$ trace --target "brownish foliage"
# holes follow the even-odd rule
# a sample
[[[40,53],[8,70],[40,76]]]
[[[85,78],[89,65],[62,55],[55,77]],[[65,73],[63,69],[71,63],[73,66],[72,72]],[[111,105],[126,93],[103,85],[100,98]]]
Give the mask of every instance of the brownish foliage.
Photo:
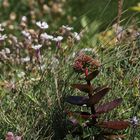
[[[107,113],[115,108],[121,104],[122,100],[122,98],[118,98],[113,100],[113,101],[102,104],[103,105],[95,106],[95,105],[99,103],[102,98],[109,92],[110,88],[111,87],[105,86],[101,86],[96,88],[95,89],[91,83],[91,79],[92,81],[99,73],[100,63],[89,56],[86,55],[82,53],[78,55],[74,62],[73,69],[77,72],[85,73],[85,78],[84,78],[86,82],[85,84],[79,84],[81,83],[76,84],[72,84],[72,87],[78,89],[83,92],[88,93],[88,96],[68,96],[65,101],[71,104],[81,106],[85,106],[90,107],[90,113],[88,112],[67,111],[68,116],[71,117],[78,119],[79,117],[85,120],[85,122],[83,125],[88,127],[97,126],[101,128],[106,128],[116,130],[121,130],[125,129],[129,126],[129,122],[121,120],[112,121],[108,121],[100,122],[99,119],[97,120],[100,116],[100,114],[105,113]],[[108,134],[111,135],[109,136],[105,134],[104,131],[100,131],[102,132],[94,138],[97,139],[97,137],[104,137],[105,139],[110,138],[111,138],[110,136],[114,136],[112,138],[114,138],[114,137],[118,138],[118,136],[113,134]],[[79,120],[75,121],[78,122],[78,121]],[[76,134],[76,132],[73,133]]]

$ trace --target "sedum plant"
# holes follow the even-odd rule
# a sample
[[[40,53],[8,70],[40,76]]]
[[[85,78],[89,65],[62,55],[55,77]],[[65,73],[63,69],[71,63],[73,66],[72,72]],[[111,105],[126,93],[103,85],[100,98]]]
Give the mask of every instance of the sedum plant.
[[[121,130],[126,129],[129,125],[129,121],[119,120],[100,121],[100,117],[101,115],[109,112],[120,105],[122,102],[122,98],[118,98],[106,103],[98,105],[98,104],[103,97],[109,92],[110,88],[111,87],[106,86],[102,86],[95,88],[92,84],[91,82],[99,73],[101,65],[97,60],[95,60],[91,57],[83,53],[79,53],[74,61],[73,67],[75,71],[79,73],[82,77],[80,80],[84,80],[85,82],[84,84],[78,83],[76,84],[72,84],[72,87],[86,93],[88,95],[84,96],[69,96],[66,98],[66,102],[70,103],[70,104],[83,107],[87,107],[89,111],[83,112],[85,111],[67,111],[67,116],[68,114],[70,124],[73,126],[71,130],[71,133],[73,137],[77,136],[78,135],[82,139],[89,139],[90,135],[86,137],[84,137],[83,127],[84,128],[96,128],[92,130],[96,131],[95,132],[93,136],[95,140],[99,140],[110,139],[121,138],[125,136],[123,135],[118,135],[113,133],[113,131],[106,131],[105,128],[112,130]],[[84,120],[81,124],[80,119]]]

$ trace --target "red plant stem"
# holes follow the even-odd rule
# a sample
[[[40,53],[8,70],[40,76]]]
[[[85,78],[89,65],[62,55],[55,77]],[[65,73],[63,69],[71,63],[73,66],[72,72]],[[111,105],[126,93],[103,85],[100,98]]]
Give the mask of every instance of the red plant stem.
[[[96,116],[96,113],[94,105],[93,105],[89,108],[91,108],[91,112],[93,116]],[[92,123],[95,124],[97,123],[96,118],[97,117],[93,117],[92,119]],[[90,86],[92,86],[90,81],[88,80],[87,79],[87,84]],[[92,91],[90,91],[88,95],[89,97],[89,99],[92,95]]]
[[[96,113],[94,105],[92,106],[91,107],[91,112],[93,116],[96,116]],[[96,118],[97,117],[93,117],[92,119],[92,123],[95,124],[97,123]]]
[[[87,78],[88,74],[88,68],[85,68],[85,75]]]

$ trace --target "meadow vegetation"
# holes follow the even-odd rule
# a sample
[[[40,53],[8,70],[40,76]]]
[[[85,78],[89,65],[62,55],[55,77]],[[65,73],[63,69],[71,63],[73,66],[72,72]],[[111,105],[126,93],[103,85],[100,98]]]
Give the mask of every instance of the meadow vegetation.
[[[121,7],[118,6],[118,1],[108,0],[58,0],[60,1],[51,0],[47,1],[43,0],[21,0],[17,2],[16,0],[0,0],[0,140],[45,140],[77,140],[82,139],[87,140],[91,139],[100,140],[114,140],[112,139],[136,140],[140,139],[140,76],[140,9],[139,0],[124,0]],[[93,111],[95,102],[99,102],[99,105],[106,103],[119,98],[120,99],[110,104],[105,108],[97,108]],[[125,121],[117,124],[102,124],[103,121],[107,122],[112,120]],[[102,93],[95,97],[91,93],[97,93]],[[98,120],[98,113],[104,113]],[[79,91],[88,93],[87,97],[78,97],[87,95]],[[103,132],[98,126],[103,126]],[[117,131],[115,126],[119,125]],[[108,135],[103,134],[104,130]],[[107,92],[107,96],[103,97]]]

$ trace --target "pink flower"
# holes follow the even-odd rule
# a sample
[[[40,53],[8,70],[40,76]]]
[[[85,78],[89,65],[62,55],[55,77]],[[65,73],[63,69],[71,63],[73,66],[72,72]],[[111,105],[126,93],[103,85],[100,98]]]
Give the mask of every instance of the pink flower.
[[[14,134],[12,132],[8,132],[6,135],[6,139],[4,140],[15,140]]]
[[[6,136],[5,140],[22,140],[22,137],[20,136],[14,136],[13,132],[8,132],[6,135]]]

